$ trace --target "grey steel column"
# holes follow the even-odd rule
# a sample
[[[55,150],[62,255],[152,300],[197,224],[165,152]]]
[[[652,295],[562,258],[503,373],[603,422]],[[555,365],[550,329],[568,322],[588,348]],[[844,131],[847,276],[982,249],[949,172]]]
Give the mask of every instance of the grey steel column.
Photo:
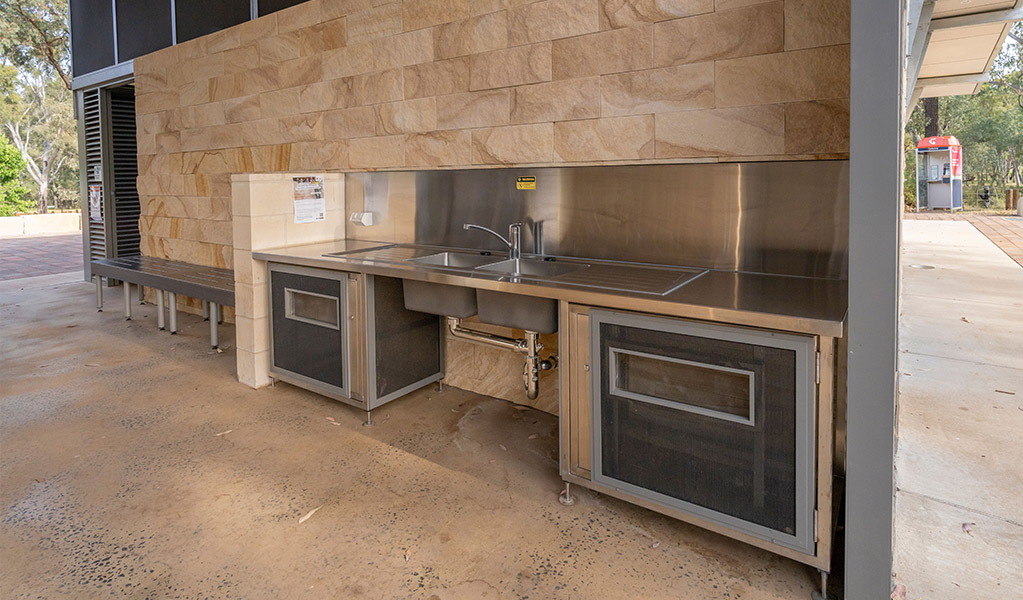
[[[210,309],[211,315],[209,320],[210,322],[210,335],[211,347],[214,349],[218,348],[219,343],[218,338],[218,332],[219,308],[218,304],[211,302],[210,305]]]
[[[169,293],[169,323],[170,333],[173,335],[177,333],[177,321],[176,316],[177,310],[176,293]]]
[[[102,312],[103,302],[102,277],[98,275],[95,276],[96,294],[96,304],[98,312]]]
[[[138,301],[139,305],[144,305],[144,288],[140,283],[137,287],[138,295]]]
[[[125,320],[132,320],[131,293],[131,284],[126,281],[122,282],[124,298],[125,316]]]
[[[847,458],[845,519],[845,599],[850,600],[873,600],[891,595],[894,486],[894,450],[897,386],[899,269],[903,179],[904,109],[902,87],[905,81],[905,0],[857,0],[851,3],[851,52],[849,254],[848,293]]]
[[[209,321],[209,302],[205,300],[202,300],[202,311],[203,321]]]
[[[157,290],[157,307],[158,315],[157,317],[159,330],[165,330],[164,315],[164,290]]]

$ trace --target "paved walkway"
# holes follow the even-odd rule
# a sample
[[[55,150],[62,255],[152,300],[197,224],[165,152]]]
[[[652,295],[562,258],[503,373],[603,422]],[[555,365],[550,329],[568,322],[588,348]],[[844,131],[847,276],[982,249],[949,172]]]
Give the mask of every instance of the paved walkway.
[[[936,600],[1023,599],[1023,468],[1023,320],[1023,270],[967,222],[907,220],[903,224],[903,290],[900,326],[900,385],[898,445],[896,462],[895,581],[907,587],[906,598]]]
[[[0,238],[0,280],[8,280],[56,274],[83,270],[82,234],[78,232],[70,234],[38,235]]]
[[[906,220],[948,221],[967,221],[971,223],[982,233],[1004,252],[1023,267],[1023,217],[1010,215],[981,214],[971,213],[941,213],[905,213]]]

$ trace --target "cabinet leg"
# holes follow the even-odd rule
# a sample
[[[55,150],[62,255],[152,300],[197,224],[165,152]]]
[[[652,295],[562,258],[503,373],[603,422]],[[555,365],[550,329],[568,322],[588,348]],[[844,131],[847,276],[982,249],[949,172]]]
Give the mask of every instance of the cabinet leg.
[[[97,275],[94,277],[96,288],[96,306],[98,312],[102,312],[103,302],[102,277]]]
[[[371,415],[371,411],[366,410],[368,411],[365,411],[366,416],[366,420],[363,424],[363,426],[372,426]]]
[[[443,392],[444,390],[444,386],[443,381],[439,380],[438,379],[437,386],[437,391],[439,392]]]
[[[818,569],[821,577],[821,590],[811,592],[811,600],[832,600],[835,596],[829,596],[827,592],[828,580],[828,572],[823,570]]]
[[[202,304],[202,311],[203,321],[209,321],[209,303],[203,299]]]
[[[566,481],[565,484],[565,488],[560,494],[558,499],[561,504],[565,506],[573,506],[576,502],[576,498],[571,494],[570,483]]]

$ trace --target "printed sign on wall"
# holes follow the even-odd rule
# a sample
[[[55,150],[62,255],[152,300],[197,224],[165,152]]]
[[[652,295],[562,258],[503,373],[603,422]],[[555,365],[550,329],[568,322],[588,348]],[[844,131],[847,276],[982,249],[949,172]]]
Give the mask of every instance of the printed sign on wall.
[[[90,221],[98,222],[102,221],[101,203],[102,201],[102,185],[88,185],[89,211],[89,215]]]
[[[318,176],[312,177],[293,177],[294,197],[294,222],[298,224],[325,221],[325,203],[323,178]]]

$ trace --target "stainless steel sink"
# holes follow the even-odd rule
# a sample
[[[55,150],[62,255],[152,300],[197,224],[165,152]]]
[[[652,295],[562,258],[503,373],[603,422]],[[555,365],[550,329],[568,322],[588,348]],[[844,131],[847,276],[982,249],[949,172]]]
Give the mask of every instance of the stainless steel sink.
[[[426,256],[408,259],[408,262],[421,263],[419,264],[456,268],[462,268],[471,269],[499,261],[501,257],[481,254],[454,252],[446,252],[446,251]]]
[[[514,275],[538,277],[555,277],[590,267],[584,263],[576,263],[530,259],[519,259],[517,260],[504,260],[476,267],[476,270]]]

